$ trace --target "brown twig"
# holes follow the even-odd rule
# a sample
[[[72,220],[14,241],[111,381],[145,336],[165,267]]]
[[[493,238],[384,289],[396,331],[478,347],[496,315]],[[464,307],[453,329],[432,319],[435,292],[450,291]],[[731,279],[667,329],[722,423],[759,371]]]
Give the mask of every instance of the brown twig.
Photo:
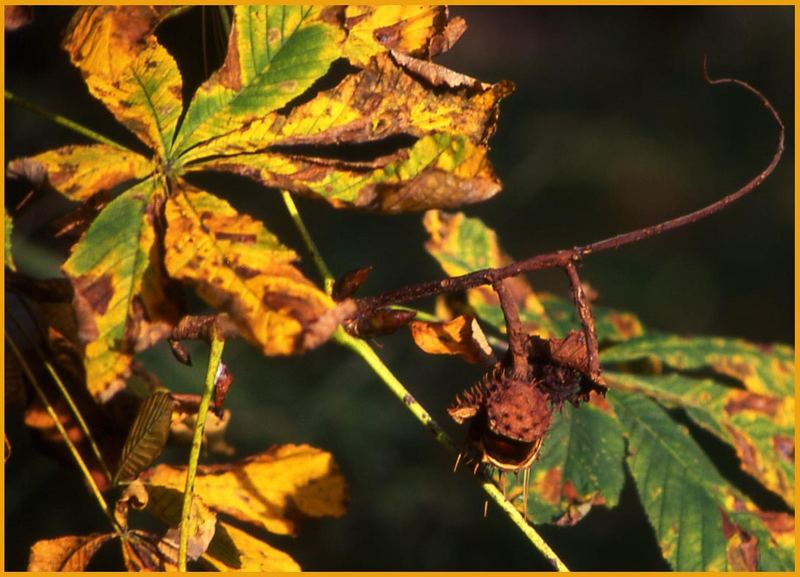
[[[776,149],[768,165],[746,184],[734,192],[700,209],[673,219],[585,245],[535,256],[498,268],[483,269],[464,275],[411,285],[370,297],[359,299],[357,317],[368,318],[377,307],[408,302],[449,292],[457,292],[483,285],[494,285],[504,279],[526,272],[555,268],[566,268],[569,264],[590,254],[621,247],[694,223],[720,211],[753,191],[772,173],[780,160],[784,151],[785,129],[780,116],[768,99],[758,90],[744,81],[730,78],[711,79],[708,75],[707,66],[704,66],[705,79],[710,84],[735,84],[745,89],[759,99],[764,107],[770,112],[779,128],[779,135]]]
[[[589,370],[589,377],[594,381],[601,381],[601,370],[599,362],[598,340],[597,339],[594,320],[590,304],[580,279],[574,262],[570,262],[564,267],[570,280],[571,288],[574,304],[582,325],[586,347]]]
[[[499,298],[506,322],[507,333],[510,351],[512,356],[513,370],[518,377],[523,377],[528,375],[529,369],[527,348],[526,346],[527,334],[523,328],[519,315],[518,309],[512,293],[508,286],[507,281],[501,280],[492,285],[494,290]]]

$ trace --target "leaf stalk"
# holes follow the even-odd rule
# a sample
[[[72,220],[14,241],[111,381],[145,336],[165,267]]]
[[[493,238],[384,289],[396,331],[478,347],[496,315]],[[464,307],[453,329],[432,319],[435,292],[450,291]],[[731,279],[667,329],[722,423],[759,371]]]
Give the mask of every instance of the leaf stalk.
[[[186,477],[181,514],[179,550],[178,555],[178,571],[187,572],[187,559],[189,532],[189,520],[193,498],[193,492],[207,415],[221,362],[225,340],[219,335],[215,324],[211,325],[210,332],[210,349],[208,366],[193,435]]]

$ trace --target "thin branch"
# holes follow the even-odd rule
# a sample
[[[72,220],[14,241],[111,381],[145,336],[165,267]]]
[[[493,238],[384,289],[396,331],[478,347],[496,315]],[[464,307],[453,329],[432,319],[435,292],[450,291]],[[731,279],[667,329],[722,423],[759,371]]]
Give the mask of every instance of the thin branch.
[[[127,151],[131,149],[96,132],[89,128],[58,114],[49,111],[35,104],[13,94],[13,93],[5,89],[5,97],[6,101],[16,104],[33,112],[77,133],[97,142],[115,147]]]
[[[211,399],[220,366],[225,341],[216,332],[215,323],[211,323],[211,346],[207,371],[202,395],[195,424],[186,477],[181,515],[179,551],[178,556],[178,570],[186,573],[189,532],[189,521],[193,497],[194,485],[202,443],[203,433]]]
[[[33,373],[16,344],[7,333],[5,339],[25,375],[50,416],[81,471],[102,511],[108,519],[117,534],[124,539],[124,535],[94,479],[88,467],[74,444],[67,433],[57,414],[39,385]]]
[[[68,405],[80,428],[84,434],[89,444],[92,451],[109,483],[113,477],[108,468],[96,442],[86,422],[65,385],[56,371],[35,339],[27,338],[26,334],[26,340],[31,344],[61,393]],[[24,331],[18,320],[6,312],[6,317],[10,319],[20,333],[24,335]]]
[[[514,373],[518,376],[523,378],[528,375],[529,369],[528,356],[526,344],[527,336],[520,319],[517,305],[506,280],[496,282],[492,286],[499,298],[501,307],[505,317],[508,342],[511,353]]]
[[[706,73],[706,79],[711,84],[734,84],[744,88],[759,99],[764,107],[769,111],[779,128],[779,134],[776,149],[768,165],[746,184],[736,191],[698,210],[658,224],[625,233],[585,245],[534,256],[499,268],[479,270],[465,275],[411,285],[370,297],[358,299],[359,315],[369,315],[374,309],[392,304],[399,304],[450,292],[458,292],[483,285],[493,285],[501,280],[531,271],[563,267],[588,255],[634,243],[694,223],[720,211],[757,188],[774,170],[781,158],[784,150],[785,128],[779,114],[763,94],[746,82],[730,78],[710,79]]]
[[[564,267],[567,273],[571,284],[571,290],[575,307],[583,328],[585,344],[586,345],[589,370],[589,376],[592,380],[600,382],[601,378],[601,370],[599,361],[598,342],[596,334],[594,318],[591,310],[591,306],[579,277],[574,263],[570,262]]]
[[[369,345],[365,341],[352,337],[340,327],[334,335],[335,342],[351,350],[360,356],[414,416],[434,437],[438,443],[455,454],[459,452],[455,444],[432,416],[425,410],[396,377]],[[490,480],[481,480],[481,486],[491,500],[495,502],[538,550],[548,559],[558,571],[568,572],[569,569],[535,529],[516,508]]]
[[[291,195],[288,191],[282,189],[281,193],[284,203],[314,262],[323,280],[324,287],[327,294],[331,294],[335,280],[328,267],[321,255],[303,220]]]

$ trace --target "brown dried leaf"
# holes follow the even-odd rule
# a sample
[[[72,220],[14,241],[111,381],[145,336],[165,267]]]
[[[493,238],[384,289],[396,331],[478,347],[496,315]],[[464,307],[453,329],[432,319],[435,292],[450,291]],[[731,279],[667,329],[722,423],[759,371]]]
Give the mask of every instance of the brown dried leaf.
[[[492,350],[477,320],[469,316],[462,315],[448,322],[437,322],[415,321],[410,324],[411,333],[416,345],[425,352],[431,354],[459,355],[471,363],[483,363],[493,356]]]
[[[92,558],[106,542],[115,537],[113,533],[95,534],[84,536],[67,536],[49,540],[41,540],[34,544],[31,550],[27,570],[33,572],[48,572],[61,571],[78,572],[85,571]]]

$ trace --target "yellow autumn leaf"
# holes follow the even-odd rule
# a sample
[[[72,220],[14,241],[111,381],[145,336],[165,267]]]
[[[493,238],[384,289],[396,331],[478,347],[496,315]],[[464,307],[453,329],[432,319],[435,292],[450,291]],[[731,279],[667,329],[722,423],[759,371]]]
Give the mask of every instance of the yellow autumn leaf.
[[[492,356],[492,350],[477,320],[471,317],[462,315],[448,322],[436,322],[414,321],[409,324],[413,339],[416,345],[425,352],[431,354],[460,355],[468,361],[474,363],[482,362]]]
[[[298,259],[296,253],[282,245],[259,221],[239,213],[228,203],[210,194],[180,183],[167,201],[166,212],[167,223],[165,264],[171,277],[193,283],[201,297],[214,307],[229,312],[244,337],[259,345],[266,355],[287,355],[309,348],[307,338],[328,312],[334,310],[334,301],[302,275],[292,264]],[[336,324],[323,330],[331,332],[336,329]]]
[[[224,522],[218,522],[218,533],[225,531],[229,539],[217,541],[213,541],[207,552],[203,555],[203,559],[220,571],[263,572],[292,572],[301,571],[300,567],[294,559],[286,553],[236,527]]]
[[[194,490],[210,508],[245,522],[257,525],[277,534],[296,534],[298,520],[303,517],[340,517],[345,514],[348,497],[346,483],[331,455],[326,452],[307,445],[286,445],[274,447],[263,453],[232,464],[199,467]],[[146,482],[182,490],[185,482],[185,468],[161,464],[144,474]]]
[[[80,146],[67,146],[31,157],[12,160],[8,166],[9,175],[20,178],[25,178],[36,186],[49,186],[71,200],[85,201],[102,190],[108,190],[128,180],[145,178],[154,168],[153,164],[141,155],[109,145],[101,144]]]
[[[447,9],[443,6],[392,5],[380,6],[348,6],[345,11],[345,25],[349,31],[343,52],[353,64],[366,65],[371,58],[389,49],[424,58],[429,55],[428,50],[431,40],[442,31],[442,22],[447,20]]]
[[[33,572],[54,572],[58,571],[79,572],[85,571],[92,558],[106,542],[107,542],[116,536],[112,533],[81,536],[67,536],[54,539],[37,541],[32,547],[27,570]]]
[[[159,44],[153,32],[158,23],[174,11],[168,7],[136,6],[115,7],[103,6],[83,9],[75,15],[62,45],[68,53],[73,64],[81,70],[90,92],[104,104],[115,117],[145,143],[165,158],[182,111],[182,79],[176,63],[164,47]]]

